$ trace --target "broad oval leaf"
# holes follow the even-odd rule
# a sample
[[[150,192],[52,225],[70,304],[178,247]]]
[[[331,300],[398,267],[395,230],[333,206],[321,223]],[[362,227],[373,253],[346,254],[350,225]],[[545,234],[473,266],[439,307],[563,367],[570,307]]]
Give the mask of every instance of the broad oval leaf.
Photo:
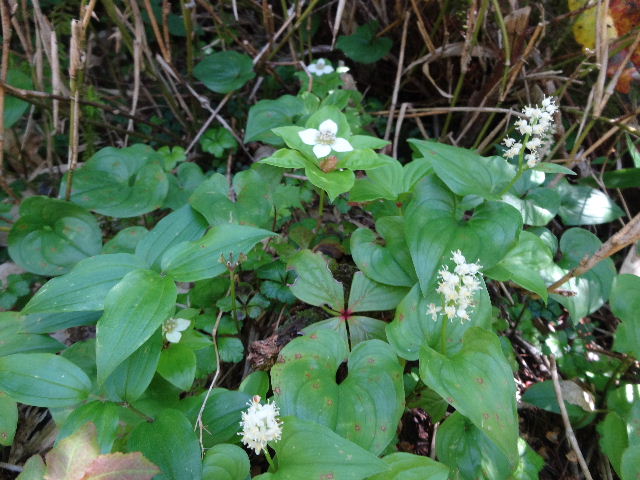
[[[194,67],[194,76],[204,84],[209,89],[217,93],[227,93],[240,88],[255,76],[252,59],[249,56],[230,50],[221,52],[214,53],[206,57]]]
[[[64,345],[50,336],[30,333],[26,327],[26,318],[15,312],[0,312],[0,357],[20,353],[55,353],[64,349]]]
[[[107,254],[128,253],[133,254],[138,244],[141,240],[148,232],[147,228],[140,226],[133,226],[131,227],[127,227],[121,230],[103,246],[102,253]]]
[[[147,146],[138,144],[123,148],[105,147],[92,156],[83,166],[74,172],[71,200],[80,205],[101,214],[121,218],[133,217],[144,214],[161,207],[168,191],[168,181],[163,169],[163,156]],[[66,193],[66,177],[64,177],[61,186],[61,196]]]
[[[404,409],[404,390],[402,380],[402,367],[390,346],[379,340],[371,340],[357,344],[349,356],[345,341],[335,331],[321,330],[309,336],[300,337],[292,341],[281,351],[278,362],[271,370],[271,378],[276,401],[283,415],[294,415],[300,418],[317,422],[327,426],[349,440],[376,454],[382,452],[395,435],[395,430]],[[338,385],[336,381],[336,371],[348,355],[348,377]],[[364,392],[376,392],[375,396]]]
[[[516,407],[516,391],[512,371],[503,353],[499,338],[491,332],[477,327],[471,327],[464,335],[462,348],[455,354],[446,357],[426,345],[420,352],[420,376],[424,383],[435,391],[467,418],[496,444],[507,459],[511,467],[515,468],[518,458],[518,419]]]
[[[326,261],[320,253],[314,253],[309,250],[303,250],[290,258],[288,264],[288,268],[296,271],[297,277],[295,281],[290,287],[292,293],[299,299],[311,305],[318,306],[328,305],[336,311],[341,311],[344,307],[344,296],[343,285],[333,278]]]
[[[86,470],[84,474],[83,480],[150,480],[158,474],[159,470],[154,464],[150,462],[139,452],[124,454],[120,452],[109,454],[101,455],[94,459]]]
[[[140,451],[143,455],[160,468],[161,473],[154,478],[158,480],[200,480],[202,476],[202,467],[199,442],[193,427],[181,411],[170,409],[164,409],[153,423],[143,422],[134,429],[129,438],[128,450],[133,452]]]
[[[272,145],[279,146],[284,144],[280,137],[271,132],[273,128],[291,125],[294,124],[294,118],[305,113],[305,108],[304,103],[299,97],[295,97],[291,95],[284,95],[274,100],[261,100],[251,107],[249,111],[244,139],[244,143],[256,141],[261,141]]]
[[[438,269],[449,261],[452,251],[460,250],[470,262],[479,261],[483,268],[489,268],[498,263],[517,240],[522,228],[522,219],[520,213],[511,206],[501,202],[485,202],[478,206],[469,219],[464,219],[464,212],[458,208],[458,198],[434,177],[427,177],[416,187],[414,199],[407,208],[404,223],[407,241],[423,293],[427,293],[432,286]]]
[[[23,314],[68,312],[83,311],[96,311],[104,309],[104,301],[109,291],[127,274],[136,269],[145,268],[144,262],[131,254],[113,254],[99,255],[82,260],[67,274],[50,280],[34,295],[23,310]]]
[[[640,358],[640,297],[637,292],[640,292],[640,277],[630,274],[624,274],[616,277],[611,294],[610,303],[613,313],[622,321],[616,330],[614,342],[614,350],[632,355],[636,358]]]
[[[82,207],[69,202],[46,197],[36,196],[24,199],[19,210],[21,216],[11,229],[8,240],[10,257],[19,265],[26,270],[40,275],[51,276],[64,274],[82,259],[100,253],[102,235],[96,219]]]
[[[5,131],[12,127],[22,116],[29,107],[29,103],[23,100],[5,93],[4,108],[4,127]],[[27,90],[33,89],[33,84],[30,77],[18,70],[12,68],[7,71],[6,82],[10,85],[19,88]]]
[[[434,460],[428,457],[402,452],[396,452],[384,457],[383,461],[389,465],[391,471],[378,474],[368,479],[370,480],[447,480],[449,477],[449,468],[445,465]]]
[[[18,409],[16,401],[0,392],[0,445],[5,446],[9,446],[13,443],[18,421]]]
[[[269,473],[258,476],[254,480],[299,480],[305,478],[363,480],[375,474],[389,470],[388,466],[375,455],[368,451],[338,435],[325,426],[292,416],[282,418],[282,439],[272,444],[276,452],[278,461],[278,470],[274,473]]]
[[[248,253],[258,242],[276,234],[265,230],[248,226],[233,224],[222,224],[213,227],[202,239],[191,242],[183,242],[168,250],[161,259],[162,270],[175,280],[181,282],[190,282],[214,277],[226,271],[226,266],[220,262],[222,255],[228,261],[233,259],[237,260],[241,253]]]
[[[218,444],[208,450],[203,461],[203,480],[245,480],[249,477],[250,464],[249,459],[245,451],[241,448],[235,445],[227,444]]]
[[[177,291],[175,283],[169,277],[163,277],[151,270],[136,270],[126,275],[106,296],[104,314],[97,323],[96,344],[96,358],[99,383],[103,383],[116,367],[137,350],[162,324],[172,313],[175,306]]]
[[[158,365],[158,374],[182,391],[186,391],[190,389],[195,377],[196,369],[196,357],[194,351],[190,348],[180,343],[177,343],[162,351]]]
[[[92,422],[96,428],[99,448],[101,453],[109,453],[115,440],[119,424],[120,410],[122,407],[111,402],[92,401],[72,411],[62,425],[56,439],[56,444],[77,431],[88,422]]]
[[[606,194],[599,190],[586,186],[580,186],[572,185],[565,181],[556,186],[561,197],[561,204],[558,212],[565,225],[571,226],[580,225],[590,225],[606,223],[614,220],[624,215],[624,211],[613,202]]]
[[[349,295],[348,310],[351,313],[358,312],[391,310],[397,307],[400,302],[408,292],[406,288],[390,286],[378,283],[368,278],[361,272],[356,272],[353,277]]]
[[[70,361],[60,356],[46,353],[33,353],[31,354],[15,354],[0,358],[0,389],[17,401],[30,405],[52,408],[74,406],[86,399],[91,389],[91,381],[84,371]]]
[[[46,454],[47,472],[45,479],[65,480],[75,478],[84,478],[84,473],[92,462],[99,454],[99,449],[98,445],[95,425],[92,423],[87,423],[72,435],[64,439]]]

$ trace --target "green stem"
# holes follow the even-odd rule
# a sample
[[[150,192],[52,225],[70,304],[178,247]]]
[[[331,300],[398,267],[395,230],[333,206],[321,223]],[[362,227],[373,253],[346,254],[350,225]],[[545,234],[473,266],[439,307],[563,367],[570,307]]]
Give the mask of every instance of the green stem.
[[[442,319],[441,340],[441,347],[442,355],[446,356],[447,348],[447,325],[449,321],[445,314],[442,315]]]
[[[499,98],[502,99],[504,91],[511,65],[510,61],[511,57],[511,48],[508,34],[498,0],[492,0],[496,14],[496,19],[502,33],[504,49],[504,70],[500,88],[500,94]]]
[[[266,446],[263,451],[264,451],[265,457],[267,460],[272,470],[274,471],[278,470],[277,469],[271,456],[271,455],[268,450],[268,446]]]
[[[518,171],[516,175],[503,191],[500,194],[501,197],[506,194],[521,177],[526,170],[524,160],[524,155],[526,148],[526,146],[530,138],[530,134],[527,134],[524,139],[522,143],[522,147],[519,154],[518,159]]]
[[[240,333],[240,327],[237,314],[236,291],[235,278],[235,274],[231,269],[230,274],[230,291],[232,310],[232,316],[235,323],[238,334]]]
[[[339,317],[341,315],[340,312],[338,312],[325,306],[326,305],[321,305],[321,308],[326,312],[331,315],[335,317]]]
[[[148,423],[152,423],[155,421],[153,417],[148,416],[138,409],[132,405],[126,402],[121,402],[120,405],[130,410],[137,415],[141,417],[147,421]]]
[[[325,197],[325,191],[322,189],[320,189],[320,196],[319,201],[318,212],[319,224],[322,224],[324,207]]]

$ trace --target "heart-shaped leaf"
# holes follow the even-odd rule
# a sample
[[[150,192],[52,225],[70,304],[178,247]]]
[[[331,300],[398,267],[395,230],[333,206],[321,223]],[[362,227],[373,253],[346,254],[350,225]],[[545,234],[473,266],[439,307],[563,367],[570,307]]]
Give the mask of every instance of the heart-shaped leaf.
[[[245,451],[241,448],[235,445],[227,444],[218,444],[208,450],[203,461],[203,480],[246,480],[249,476],[250,464],[249,459]]]
[[[76,263],[85,258],[100,253],[102,235],[96,219],[82,207],[69,202],[46,197],[36,196],[24,199],[19,210],[21,216],[13,226],[8,236],[9,253],[13,260],[24,269],[37,274],[48,276],[60,275],[70,270]]]
[[[101,214],[121,218],[135,217],[161,207],[168,191],[168,181],[163,169],[163,156],[147,146],[138,144],[121,149],[106,147],[97,152],[85,165],[74,172],[71,200],[75,203]],[[61,184],[61,196],[66,194],[66,175]]]
[[[464,335],[462,348],[456,353],[450,356],[444,356],[426,345],[420,352],[420,376],[424,383],[433,389],[458,411],[467,418],[498,446],[513,469],[516,465],[518,458],[518,422],[515,387],[512,371],[503,353],[499,338],[491,332],[477,327],[470,327]]]
[[[104,306],[104,314],[97,323],[96,344],[96,358],[99,383],[103,383],[116,367],[132,354],[169,318],[175,307],[177,292],[175,283],[168,277],[163,277],[151,270],[135,270],[124,277],[107,295]]]
[[[348,357],[348,377],[338,385],[336,381],[337,368],[347,359],[348,352],[346,344],[339,334],[329,330],[321,330],[311,335],[298,338],[289,343],[281,352],[278,362],[271,370],[271,378],[276,401],[283,415],[294,415],[300,418],[317,422],[327,426],[351,441],[377,454],[384,450],[395,435],[395,429],[404,408],[404,392],[402,380],[402,367],[390,346],[379,340],[370,340],[358,344]],[[375,396],[364,392],[376,392]]]
[[[484,286],[474,294],[474,301],[475,305],[470,312],[470,320],[465,322],[457,321],[452,322],[440,314],[435,321],[427,312],[430,304],[441,305],[442,297],[432,289],[425,297],[421,292],[420,287],[416,284],[397,307],[394,319],[386,328],[386,334],[389,342],[394,348],[399,356],[408,360],[417,360],[422,346],[427,345],[435,349],[441,350],[443,325],[446,325],[446,349],[450,354],[458,351],[462,345],[462,339],[467,330],[473,326],[485,328],[490,328],[492,320],[490,299],[487,290]]]
[[[291,416],[282,418],[282,433],[281,440],[273,443],[277,458],[278,468],[276,472],[271,472],[255,477],[255,480],[299,480],[303,478],[328,479],[363,480],[377,473],[388,470],[387,465],[370,452],[338,435],[323,425]]]
[[[470,262],[478,261],[485,268],[489,268],[498,263],[517,240],[522,227],[522,219],[520,213],[512,207],[502,202],[485,202],[478,206],[469,219],[464,218],[464,211],[460,211],[457,204],[459,199],[438,180],[432,177],[427,177],[416,186],[414,199],[407,208],[404,223],[407,241],[423,293],[427,294],[434,281],[437,270],[444,264],[448,263],[452,251],[460,250]]]

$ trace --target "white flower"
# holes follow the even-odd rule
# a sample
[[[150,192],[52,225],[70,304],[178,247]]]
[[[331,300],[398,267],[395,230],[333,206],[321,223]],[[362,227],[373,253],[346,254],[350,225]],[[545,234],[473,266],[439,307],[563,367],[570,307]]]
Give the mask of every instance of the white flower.
[[[309,72],[317,76],[320,76],[334,72],[334,69],[329,62],[325,59],[321,58],[314,63],[309,65],[307,68]]]
[[[240,423],[243,431],[238,434],[242,436],[242,441],[245,445],[254,450],[256,454],[260,454],[261,451],[266,448],[268,442],[280,440],[282,431],[282,422],[278,419],[279,411],[277,406],[272,403],[260,404],[260,396],[255,395],[250,402],[246,404],[250,407],[244,412],[242,412],[242,420]]]
[[[299,132],[299,136],[305,144],[313,146],[313,151],[317,158],[321,158],[330,154],[332,150],[339,152],[346,152],[354,150],[352,146],[345,138],[336,137],[338,126],[333,120],[328,119],[319,124],[319,129],[309,128]]]
[[[427,313],[432,316],[433,321],[437,321],[438,313],[443,309],[439,306],[437,306],[433,303],[432,303],[428,305],[428,309]]]
[[[171,318],[165,322],[163,326],[163,332],[167,340],[172,343],[177,343],[180,341],[182,334],[181,332],[189,328],[191,322],[189,320],[181,318]]]

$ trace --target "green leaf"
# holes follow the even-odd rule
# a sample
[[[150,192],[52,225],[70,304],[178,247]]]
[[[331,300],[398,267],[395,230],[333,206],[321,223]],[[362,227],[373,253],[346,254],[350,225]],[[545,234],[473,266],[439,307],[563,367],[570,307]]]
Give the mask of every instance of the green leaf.
[[[638,465],[640,465],[640,444],[630,446],[624,452],[621,459],[621,468],[620,466],[622,480],[636,480],[638,477]]]
[[[100,453],[109,453],[116,438],[119,425],[120,413],[121,407],[111,402],[92,401],[71,412],[61,427],[56,440],[56,444],[68,437],[77,431],[88,422],[92,422],[95,426],[97,431],[97,439]]]
[[[25,327],[26,321],[25,317],[15,312],[0,312],[0,357],[20,353],[54,353],[64,349],[64,345],[51,337],[44,335],[37,335],[32,333],[28,333]]]
[[[6,94],[5,93],[4,108],[4,127],[5,131],[9,129],[19,120],[29,107],[29,103],[16,97]],[[12,86],[22,89],[29,90],[33,90],[33,84],[30,78],[19,70],[13,69],[9,69],[7,72],[6,83]]]
[[[203,461],[203,480],[246,480],[249,476],[250,464],[249,459],[245,451],[241,448],[235,445],[227,444],[218,444],[208,450]]]
[[[159,470],[155,465],[150,462],[139,452],[124,454],[120,452],[111,454],[101,455],[94,459],[85,472],[84,480],[107,480],[111,479],[124,480],[150,480],[158,474]]]
[[[0,358],[0,390],[4,391],[16,401],[30,405],[50,408],[74,406],[86,399],[91,389],[91,381],[79,367],[63,357],[46,353],[31,353],[29,354],[15,354]]]
[[[471,150],[430,141],[412,139],[408,142],[422,154],[424,158],[430,160],[433,168],[438,177],[455,193],[460,196],[471,195],[477,195],[487,199],[497,200],[501,197],[501,193],[509,184],[516,174],[515,168],[502,157],[497,156],[491,157],[483,157]]]
[[[321,329],[325,329],[334,331],[340,334],[344,342],[348,342],[351,348],[358,344],[367,340],[376,339],[386,341],[385,328],[388,324],[384,321],[364,316],[350,315],[345,319],[342,317],[335,317],[322,321],[316,322],[304,328],[302,331],[305,335],[311,335]]]
[[[359,27],[354,34],[347,36],[339,36],[336,44],[337,48],[343,51],[347,57],[357,62],[368,64],[373,63],[384,57],[390,50],[393,43],[391,39],[384,37],[377,37],[376,32],[378,29],[378,22],[374,21]]]
[[[518,457],[517,441],[518,437],[518,420],[516,406],[515,386],[511,369],[503,354],[499,339],[495,334],[478,327],[470,327],[465,334],[461,351],[449,357],[445,356],[426,346],[420,351],[420,376],[424,383],[436,391],[494,442],[506,457],[512,469],[516,466]]]
[[[412,287],[417,280],[403,232],[404,219],[400,217],[383,217],[377,221],[376,228],[381,237],[381,241],[377,241],[375,233],[365,228],[359,228],[351,235],[351,250],[354,261],[360,270],[368,277],[381,284],[403,287]]]
[[[261,160],[262,163],[282,168],[304,168],[306,164],[303,156],[295,150],[287,149],[279,149],[272,155]]]
[[[327,305],[337,311],[341,311],[344,307],[344,293],[342,284],[333,278],[326,261],[320,253],[314,253],[309,250],[303,250],[290,258],[288,264],[288,268],[296,271],[297,277],[295,281],[290,287],[292,293],[299,299],[311,305],[318,306]]]
[[[218,127],[216,128],[211,128],[205,131],[199,141],[203,151],[211,154],[217,158],[222,158],[226,150],[235,150],[238,145],[231,131],[223,127]]]
[[[547,285],[542,277],[538,272],[538,268],[553,264],[553,254],[546,244],[537,236],[524,230],[520,235],[518,242],[497,265],[490,269],[485,271],[485,275],[499,281],[511,280],[524,288],[537,294],[546,302],[548,298]]]
[[[13,442],[17,426],[18,418],[18,412],[17,403],[11,398],[7,397],[4,393],[0,392],[0,445],[5,446],[10,446]]]
[[[243,379],[239,387],[239,391],[247,394],[252,397],[258,395],[264,398],[266,397],[270,387],[270,382],[268,373],[261,370],[256,370]]]
[[[278,363],[271,369],[271,379],[276,401],[283,415],[294,415],[300,418],[317,422],[327,426],[349,440],[377,454],[383,451],[395,435],[395,430],[404,409],[404,397],[402,377],[402,367],[389,345],[379,340],[371,340],[360,343],[348,354],[346,344],[337,333],[329,330],[320,330],[311,335],[294,339],[281,351]],[[336,371],[348,355],[348,377],[338,385],[336,381]],[[376,392],[376,395],[362,395],[365,391]]]
[[[121,254],[114,254],[100,255],[82,260],[68,273],[62,276],[49,280],[26,305],[23,310],[23,314],[87,311],[103,310],[105,299],[110,290],[126,275],[135,270],[145,267],[144,261],[128,253]]]
[[[259,141],[278,146],[284,145],[280,137],[271,132],[273,128],[295,124],[294,118],[305,113],[305,106],[303,101],[299,97],[295,97],[291,95],[284,95],[275,100],[261,100],[251,107],[249,111],[244,139],[245,144],[250,142]]]
[[[554,413],[560,415],[560,409],[552,380],[547,380],[536,383],[529,387],[524,393],[522,400],[537,407]],[[579,406],[570,402],[570,396],[565,393],[564,403],[570,420],[574,428],[581,428],[591,423],[595,417],[594,413],[585,410]],[[573,382],[561,380],[561,382]]]
[[[429,304],[433,303],[439,306],[442,302],[442,297],[433,289],[428,292],[427,296],[423,296],[417,283],[398,306],[393,320],[386,328],[386,332],[389,343],[393,346],[399,356],[408,360],[417,360],[421,346],[427,345],[433,348],[440,348],[443,325],[446,325],[446,334],[447,348],[450,353],[456,353],[463,344],[463,338],[467,330],[474,326],[490,329],[492,319],[490,298],[484,286],[474,294],[474,301],[475,305],[470,312],[470,320],[463,322],[452,322],[440,314],[435,322],[427,313]]]
[[[264,474],[254,478],[258,480],[299,480],[304,478],[325,479],[363,480],[380,472],[389,470],[387,465],[373,454],[333,432],[325,426],[316,423],[291,416],[282,418],[283,426],[281,440],[272,444],[277,456],[278,468],[276,472]]]
[[[209,89],[217,93],[221,93],[225,94],[243,87],[247,82],[255,77],[252,59],[248,55],[229,50],[227,51],[217,52],[206,57],[196,65],[193,72],[195,77],[199,80]]]
[[[136,255],[144,260],[146,264],[153,268],[159,268],[163,254],[173,247],[183,242],[194,241],[202,237],[207,228],[207,224],[204,218],[196,211],[188,205],[185,206],[173,212],[161,220],[138,245],[136,249]]]
[[[436,439],[436,447],[439,459],[450,467],[454,478],[459,478],[463,480],[473,480],[481,478],[488,480],[501,480],[510,478],[515,466],[509,461],[495,443],[480,429],[458,412],[454,412],[440,425]]]
[[[305,173],[311,183],[321,189],[327,192],[330,201],[333,202],[337,196],[350,190],[354,186],[355,176],[353,171],[347,169],[343,170],[335,170],[327,173],[323,171],[315,164],[305,159],[306,162]]]
[[[158,373],[169,382],[182,391],[188,391],[193,383],[196,371],[196,357],[192,349],[179,343],[177,344],[172,344],[169,348],[162,351],[158,367]]]
[[[428,457],[402,452],[396,452],[384,457],[383,461],[388,464],[391,469],[389,472],[380,473],[369,478],[369,480],[447,480],[449,477],[449,468],[445,465],[434,460]]]
[[[75,203],[101,214],[121,218],[136,217],[161,207],[168,191],[169,184],[163,168],[164,157],[147,146],[138,144],[130,147],[122,148],[105,147],[92,156],[85,165],[74,172],[71,200]],[[65,195],[66,175],[61,184],[61,196]]]
[[[614,337],[614,350],[620,352],[631,354],[636,358],[640,358],[640,298],[638,294],[640,287],[640,277],[630,274],[625,274],[616,276],[611,292],[610,303],[613,312],[622,322],[619,324]]]
[[[568,226],[581,225],[592,225],[606,223],[614,220],[624,215],[624,211],[613,202],[606,194],[599,190],[586,186],[579,186],[571,185],[567,182],[563,181],[556,187],[561,197],[561,204],[558,212],[564,224]]]
[[[168,175],[169,185],[169,190],[162,207],[178,210],[187,204],[190,197],[200,184],[202,184],[207,178],[200,167],[194,163],[189,162],[180,164],[176,171],[175,175]]]
[[[151,270],[136,270],[126,275],[110,292],[105,299],[104,314],[97,323],[96,344],[96,357],[98,373],[98,381],[101,385],[115,369],[119,365],[139,348],[162,324],[173,312],[177,296],[177,291],[174,281],[167,277],[163,277]]]
[[[241,413],[247,409],[247,405],[252,398],[249,394],[238,391],[232,391],[221,388],[214,388],[206,402],[202,415],[203,443],[206,449],[218,444],[234,442],[239,442],[241,438],[238,434],[240,430]],[[192,409],[186,414],[194,424],[207,392],[195,397]]]
[[[104,384],[104,388],[110,400],[120,402],[125,402],[132,403],[142,396],[151,382],[153,378],[160,359],[161,350],[163,343],[163,336],[159,330],[132,354],[119,365],[107,379]]]
[[[356,272],[354,275],[349,295],[348,310],[352,313],[358,312],[391,310],[395,308],[405,296],[408,293],[406,288],[384,285],[371,280],[361,272]]]
[[[30,314],[25,317],[21,331],[25,333],[50,333],[72,327],[83,325],[94,325],[102,314],[102,311],[79,311],[77,312],[68,312],[48,314]]]
[[[354,135],[350,137],[350,142],[355,149],[373,149],[375,150],[380,149],[388,145],[391,145],[389,141],[372,136],[366,135]],[[348,92],[343,90],[339,90],[339,92]]]
[[[621,477],[621,465],[622,455],[629,445],[627,430],[627,425],[617,412],[612,411],[608,413],[604,420],[597,425],[597,429],[599,434],[599,443],[602,450],[607,456],[617,474]]]
[[[548,173],[559,173],[569,175],[576,175],[576,173],[572,170],[559,164],[547,162],[541,162],[536,165],[532,170]]]
[[[233,224],[221,224],[211,228],[207,234],[201,239],[193,242],[183,242],[168,250],[162,258],[162,270],[178,282],[190,282],[214,277],[226,271],[226,266],[220,262],[222,254],[227,260],[237,259],[241,253],[247,253],[260,241],[275,234],[271,232],[253,227]]]
[[[551,297],[568,309],[573,319],[577,321],[600,308],[609,297],[611,287],[615,274],[615,268],[611,259],[605,259],[597,264],[594,268],[577,278],[573,278],[561,286],[561,290],[573,292],[572,296],[566,296],[552,293]],[[589,231],[579,228],[573,228],[566,231],[560,239],[560,249],[562,253],[562,257],[558,264],[540,268],[540,273],[547,283],[551,284],[572,269],[578,266],[580,262],[585,256],[589,256],[596,252],[602,244],[598,238]]]
[[[556,215],[560,207],[560,196],[557,191],[550,188],[542,187],[531,189],[524,198],[519,198],[511,194],[505,194],[502,200],[520,211],[525,225],[540,226],[547,225]]]
[[[20,208],[20,217],[13,226],[8,236],[9,252],[12,259],[25,270],[42,275],[49,276],[60,275],[67,272],[79,261],[100,252],[102,235],[96,219],[83,208],[66,201],[35,195],[24,200]]]
[[[195,432],[192,425],[180,411],[165,408],[157,417],[153,423],[143,422],[134,429],[129,438],[128,451],[140,451],[147,458],[159,467],[162,473],[153,478],[157,480],[200,480],[202,476],[202,465],[200,455],[200,446]]]
[[[141,226],[133,226],[125,228],[117,233],[115,237],[110,240],[103,246],[102,253],[105,254],[127,253],[134,254],[137,245],[144,236],[148,233],[147,229]]]
[[[381,198],[394,201],[403,193],[411,191],[417,182],[426,175],[432,171],[431,162],[422,159],[418,159],[404,166],[395,160],[380,168],[367,172],[367,177],[356,179],[355,184],[350,193],[350,200],[356,202],[367,202]]]
[[[347,168],[351,170],[371,170],[380,168],[388,165],[394,161],[389,157],[383,154],[379,154],[368,148],[356,149],[347,153],[344,158],[338,165],[339,168]]]
[[[468,220],[463,217],[464,213],[457,208],[457,198],[436,179],[427,177],[416,187],[414,198],[408,207],[405,216],[405,233],[415,268],[424,294],[429,291],[439,268],[444,264],[450,263],[451,252],[460,249],[469,262],[479,261],[483,268],[490,268],[501,260],[518,239],[522,226],[522,217],[516,209],[502,202],[485,202],[478,206]]]

